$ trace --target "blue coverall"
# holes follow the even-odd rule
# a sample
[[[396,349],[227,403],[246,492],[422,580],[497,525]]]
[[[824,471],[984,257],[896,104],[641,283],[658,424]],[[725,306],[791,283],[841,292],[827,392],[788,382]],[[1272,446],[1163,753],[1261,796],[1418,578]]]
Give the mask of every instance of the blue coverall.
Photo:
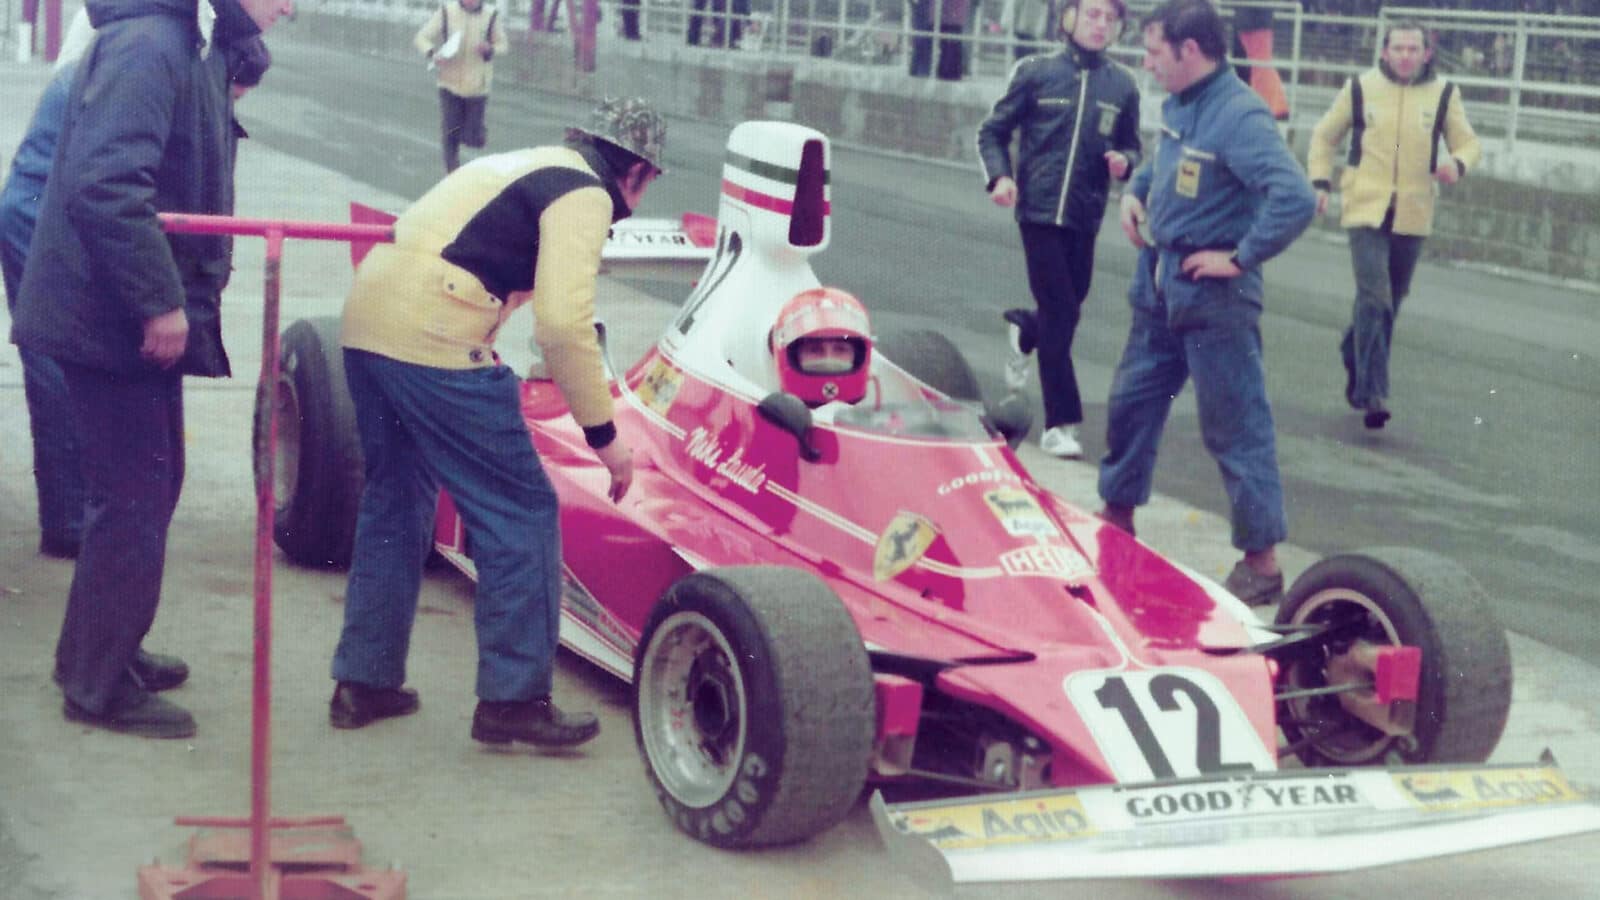
[[[1262,551],[1287,538],[1287,531],[1258,323],[1263,305],[1262,264],[1284,250],[1313,220],[1317,200],[1308,179],[1279,134],[1269,108],[1226,66],[1163,102],[1161,130],[1153,157],[1135,173],[1128,189],[1144,203],[1154,245],[1141,250],[1129,294],[1133,315],[1128,342],[1115,374],[1108,405],[1108,449],[1100,468],[1099,493],[1107,504],[1131,508],[1149,501],[1160,436],[1172,403],[1188,378],[1193,377],[1203,442],[1218,464],[1230,505],[1233,545],[1247,553]],[[1231,279],[1191,278],[1180,271],[1183,258],[1202,249],[1232,251],[1242,274]]]

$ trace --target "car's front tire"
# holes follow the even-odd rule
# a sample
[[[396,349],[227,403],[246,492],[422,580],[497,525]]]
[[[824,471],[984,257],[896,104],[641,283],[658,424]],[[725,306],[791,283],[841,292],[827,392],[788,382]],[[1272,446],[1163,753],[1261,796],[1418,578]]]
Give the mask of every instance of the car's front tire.
[[[1407,645],[1421,648],[1422,667],[1411,734],[1390,736],[1348,714],[1339,695],[1309,696],[1279,702],[1279,720],[1285,736],[1307,766],[1326,766],[1482,762],[1492,753],[1504,728],[1511,700],[1512,674],[1507,635],[1491,613],[1485,593],[1473,577],[1450,560],[1413,548],[1378,548],[1320,560],[1295,581],[1276,614],[1279,624],[1348,624],[1345,634],[1378,645]],[[1335,660],[1350,653],[1350,637],[1328,641],[1284,662],[1279,688],[1294,690],[1325,687],[1342,677],[1329,674]]]
[[[875,735],[873,680],[867,655],[853,621],[836,596],[816,577],[798,570],[775,567],[736,567],[700,571],[677,581],[653,608],[635,654],[633,721],[637,743],[648,774],[669,817],[683,831],[708,844],[729,848],[783,844],[806,839],[831,827],[847,815],[864,787]]]

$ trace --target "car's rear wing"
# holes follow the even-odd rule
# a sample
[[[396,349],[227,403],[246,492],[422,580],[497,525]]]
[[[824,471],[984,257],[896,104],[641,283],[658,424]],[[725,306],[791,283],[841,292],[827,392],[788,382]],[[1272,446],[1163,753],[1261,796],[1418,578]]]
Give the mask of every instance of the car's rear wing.
[[[870,801],[877,828],[892,856],[914,876],[938,884],[1062,879],[1271,877],[1331,873],[1481,850],[1600,830],[1600,806],[1592,795],[1573,787],[1553,762],[1524,766],[1421,767],[1301,770],[1132,785],[1111,785],[890,805],[878,791]]]

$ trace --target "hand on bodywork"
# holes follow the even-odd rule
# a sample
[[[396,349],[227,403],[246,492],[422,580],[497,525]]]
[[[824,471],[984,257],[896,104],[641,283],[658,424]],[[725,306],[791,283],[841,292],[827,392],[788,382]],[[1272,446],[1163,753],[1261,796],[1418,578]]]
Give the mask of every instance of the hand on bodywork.
[[[625,495],[631,485],[633,474],[633,461],[631,448],[618,437],[603,447],[597,449],[596,453],[609,472],[610,484],[608,495],[614,503],[619,502]]]

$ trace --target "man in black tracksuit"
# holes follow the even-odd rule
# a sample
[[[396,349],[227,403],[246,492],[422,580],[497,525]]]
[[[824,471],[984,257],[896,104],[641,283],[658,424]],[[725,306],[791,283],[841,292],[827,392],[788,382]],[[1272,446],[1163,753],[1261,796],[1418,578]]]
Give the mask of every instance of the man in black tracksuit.
[[[1139,93],[1130,72],[1105,57],[1104,48],[1119,34],[1125,11],[1123,0],[1074,0],[1062,11],[1061,26],[1069,41],[1060,52],[1027,57],[1014,65],[1008,87],[978,131],[978,148],[991,198],[997,205],[1016,208],[1031,289],[1038,309],[1036,334],[1046,422],[1040,448],[1059,457],[1078,458],[1084,454],[1077,440],[1077,425],[1083,421],[1082,405],[1070,353],[1080,308],[1090,286],[1095,240],[1103,218],[1111,179],[1125,180],[1139,162]],[[1014,131],[1022,131],[1015,174],[1009,148]]]

